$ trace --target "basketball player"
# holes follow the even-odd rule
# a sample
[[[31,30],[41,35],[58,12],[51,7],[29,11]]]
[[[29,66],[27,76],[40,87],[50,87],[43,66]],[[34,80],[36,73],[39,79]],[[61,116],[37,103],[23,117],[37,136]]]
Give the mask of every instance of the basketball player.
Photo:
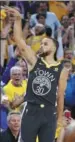
[[[65,91],[68,74],[68,72],[66,68],[65,67],[63,68],[62,64],[54,59],[54,56],[56,52],[57,48],[57,41],[51,38],[44,38],[41,43],[40,52],[42,58],[38,57],[36,57],[35,53],[29,48],[25,47],[27,46],[25,42],[22,37],[21,22],[21,17],[19,12],[12,8],[8,8],[7,10],[10,14],[12,13],[14,18],[15,15],[14,28],[14,33],[16,42],[19,47],[21,51],[22,56],[28,61],[30,71],[27,90],[27,94],[24,99],[24,97],[20,98],[21,99],[16,101],[20,103],[24,101],[24,100],[27,101],[27,105],[24,111],[22,119],[21,132],[21,134],[23,142],[34,142],[36,141],[36,137],[38,134],[39,142],[53,142],[54,140],[56,128],[56,121],[58,126],[62,124],[62,119],[64,103],[64,91]],[[57,95],[57,111],[56,108],[56,93]]]

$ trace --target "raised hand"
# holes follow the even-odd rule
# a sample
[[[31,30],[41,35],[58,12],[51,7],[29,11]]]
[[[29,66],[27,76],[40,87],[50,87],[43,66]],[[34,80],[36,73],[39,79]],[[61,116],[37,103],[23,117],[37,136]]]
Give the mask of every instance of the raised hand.
[[[11,21],[17,20],[15,19],[17,18],[22,18],[22,17],[18,9],[17,8],[13,8],[6,6],[5,9],[7,14],[8,14],[10,22]]]
[[[10,104],[10,103],[7,96],[5,95],[2,96],[1,105],[2,103],[5,107],[9,108]]]

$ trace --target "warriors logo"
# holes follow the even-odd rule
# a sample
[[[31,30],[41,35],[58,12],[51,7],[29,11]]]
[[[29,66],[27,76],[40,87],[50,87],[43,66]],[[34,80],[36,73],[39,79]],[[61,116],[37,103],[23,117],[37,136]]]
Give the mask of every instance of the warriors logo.
[[[51,89],[51,83],[49,79],[45,76],[38,76],[33,80],[32,87],[33,91],[36,95],[41,96],[47,95]]]

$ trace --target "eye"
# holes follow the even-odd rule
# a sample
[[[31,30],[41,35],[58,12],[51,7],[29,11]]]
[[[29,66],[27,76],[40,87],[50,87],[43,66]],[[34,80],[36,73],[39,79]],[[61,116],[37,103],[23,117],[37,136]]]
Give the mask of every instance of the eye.
[[[46,41],[44,44],[44,45],[48,45]]]

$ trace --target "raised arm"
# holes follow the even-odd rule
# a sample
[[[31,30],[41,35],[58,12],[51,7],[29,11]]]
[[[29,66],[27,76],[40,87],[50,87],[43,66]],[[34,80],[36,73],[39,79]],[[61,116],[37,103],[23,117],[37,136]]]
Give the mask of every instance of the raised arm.
[[[16,42],[16,43],[21,51],[22,57],[26,58],[28,62],[31,66],[34,66],[37,60],[36,56],[32,49],[31,48],[27,48],[27,46],[23,37],[22,29],[21,26],[22,28],[21,23],[22,21],[20,13],[16,10],[12,8],[9,7],[8,10],[10,13],[11,14],[12,14],[14,18],[15,16],[14,27],[14,34]]]

